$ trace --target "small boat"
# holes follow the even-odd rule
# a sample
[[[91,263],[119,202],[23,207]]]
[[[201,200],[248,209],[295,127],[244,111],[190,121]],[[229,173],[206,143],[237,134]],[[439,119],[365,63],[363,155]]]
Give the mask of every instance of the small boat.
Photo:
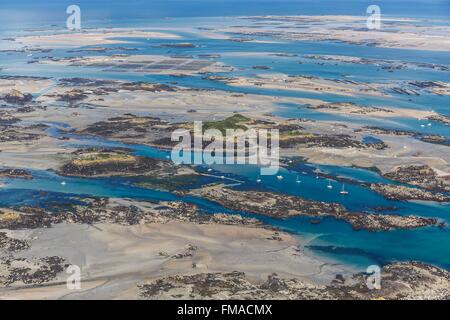
[[[332,187],[331,183],[329,179],[328,182],[327,188],[329,189],[333,189],[333,185]]]
[[[260,183],[262,181],[260,177],[258,176],[257,180],[255,181],[258,183]]]
[[[348,195],[349,193],[349,192],[345,190],[345,187],[343,183],[342,188],[342,190],[340,192],[341,195]]]
[[[207,171],[210,172],[213,170],[210,168],[208,168]]]
[[[62,183],[61,181],[61,185],[64,185],[62,186],[66,185],[66,183],[64,180]]]
[[[301,179],[300,181],[299,176],[297,176],[296,181],[296,183],[301,183]]]
[[[285,178],[283,176],[279,175],[277,177],[278,180],[282,180]]]

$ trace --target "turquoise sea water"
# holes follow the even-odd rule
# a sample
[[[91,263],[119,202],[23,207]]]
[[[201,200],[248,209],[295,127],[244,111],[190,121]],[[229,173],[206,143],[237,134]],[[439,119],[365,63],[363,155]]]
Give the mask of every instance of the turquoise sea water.
[[[154,39],[133,39],[133,43],[121,45],[140,49],[134,54],[167,54],[180,55],[221,54],[216,60],[235,67],[237,71],[225,75],[241,75],[252,76],[257,72],[250,67],[257,65],[271,66],[270,72],[277,72],[370,82],[386,82],[404,80],[437,80],[450,82],[450,73],[425,69],[406,69],[390,72],[368,65],[331,64],[321,68],[316,61],[300,58],[305,54],[324,54],[349,55],[369,58],[431,63],[450,65],[450,53],[378,48],[326,42],[242,43],[200,37],[189,28],[182,32],[175,31],[184,38],[179,42],[192,42],[196,48],[176,49],[159,48],[155,45],[174,41]],[[282,1],[275,5],[271,2],[237,1],[130,1],[126,8],[116,0],[106,7],[99,1],[81,1],[86,26],[150,27],[161,30],[172,27],[194,28],[207,26],[243,24],[236,16],[266,14],[364,14],[367,3],[363,1],[327,2]],[[347,223],[329,218],[323,219],[319,225],[311,225],[308,218],[298,217],[281,220],[258,216],[265,222],[310,240],[310,249],[316,253],[362,269],[371,264],[382,264],[396,260],[418,260],[435,264],[450,270],[450,229],[426,228],[411,231],[369,232],[352,230]],[[255,183],[260,171],[256,166],[212,166],[215,177],[201,182],[206,183],[216,180],[233,183],[237,180],[242,182],[237,188],[266,190],[300,196],[315,200],[340,203],[353,212],[375,212],[377,207],[385,208],[384,214],[417,215],[435,217],[450,223],[450,205],[434,203],[390,201],[359,184],[349,184],[345,187],[351,194],[347,197],[339,196],[340,183],[332,180],[333,190],[327,189],[328,180],[316,177],[315,169],[337,176],[341,176],[364,182],[378,182],[391,183],[373,171],[356,168],[316,165],[301,163],[281,171],[284,178],[281,182],[275,177],[262,177],[261,183]],[[277,90],[238,88],[205,79],[201,76],[177,77],[148,74],[116,73],[93,68],[68,67],[64,68],[26,63],[30,59],[26,53],[0,53],[0,75],[20,75],[47,76],[55,78],[85,77],[168,83],[175,81],[180,85],[197,88],[207,88],[280,97],[279,108],[275,114],[288,118],[296,117],[332,121],[349,121],[347,117],[322,114],[284,102],[282,98],[293,97],[317,98],[328,101],[347,101],[365,105],[375,105],[432,110],[450,116],[449,98],[423,94],[415,97],[394,94],[390,97],[344,97],[335,95]],[[61,177],[51,171],[33,171],[34,180],[6,180],[7,186],[0,189],[0,206],[13,206],[27,204],[49,205],[54,202],[73,201],[71,195],[83,195],[130,198],[144,200],[180,200],[198,204],[206,213],[231,211],[205,200],[193,197],[179,197],[169,192],[134,187],[129,179],[115,178],[87,179]],[[20,34],[27,28],[63,27],[66,16],[60,17],[61,8],[65,11],[66,1],[45,1],[40,7],[35,1],[18,1],[13,3],[0,0],[0,20],[10,22],[0,26],[1,37]],[[383,10],[393,16],[445,19],[450,16],[448,1],[419,2],[414,8],[402,1],[381,1]],[[388,121],[362,118],[352,120],[356,123],[442,135],[450,139],[450,127],[434,122],[429,126],[421,127],[423,120],[395,118]],[[137,155],[166,159],[168,152],[141,145],[128,145],[98,138],[73,136],[79,146],[116,146],[132,148]],[[297,54],[297,57],[252,56],[254,52]],[[56,57],[74,56],[65,50],[54,50],[49,54]],[[62,135],[58,128],[62,124],[52,124],[49,134]],[[33,57],[48,55],[48,53],[35,53]],[[82,53],[89,56],[97,53]]]

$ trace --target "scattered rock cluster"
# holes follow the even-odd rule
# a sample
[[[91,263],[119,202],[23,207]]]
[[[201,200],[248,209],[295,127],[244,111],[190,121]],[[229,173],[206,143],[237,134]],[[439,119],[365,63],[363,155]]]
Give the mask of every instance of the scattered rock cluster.
[[[417,188],[407,187],[408,186],[385,184],[378,183],[376,184],[370,184],[370,189],[382,195],[386,198],[392,200],[420,200],[427,201],[446,202],[450,202],[450,197],[444,194],[429,191]]]
[[[65,268],[64,259],[57,256],[51,256],[35,259],[15,258],[7,259],[0,259],[0,284],[3,286],[30,284],[39,285],[54,280]]]

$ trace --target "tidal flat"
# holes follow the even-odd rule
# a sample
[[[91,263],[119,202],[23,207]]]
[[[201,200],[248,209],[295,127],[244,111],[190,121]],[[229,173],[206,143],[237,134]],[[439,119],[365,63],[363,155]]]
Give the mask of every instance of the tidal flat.
[[[388,32],[364,30],[365,17],[328,15],[316,16],[267,15],[223,18],[219,23],[206,18],[191,21],[181,18],[164,21],[164,27],[149,22],[147,26],[91,27],[75,33],[58,27],[9,32],[0,43],[0,299],[212,299],[450,299],[450,224],[450,133],[449,124],[450,42],[448,26],[432,19],[387,18]],[[261,176],[258,165],[178,165],[171,162],[172,132],[183,128],[194,138],[193,121],[203,121],[205,129],[279,129],[281,168],[276,176]],[[366,268],[378,264],[382,271],[383,289],[372,291],[365,286]],[[81,290],[68,290],[66,270],[71,264],[81,267]]]

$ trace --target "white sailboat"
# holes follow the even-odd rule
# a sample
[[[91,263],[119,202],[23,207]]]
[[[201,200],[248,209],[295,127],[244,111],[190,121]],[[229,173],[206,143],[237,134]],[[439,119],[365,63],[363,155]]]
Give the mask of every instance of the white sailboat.
[[[345,190],[345,186],[343,183],[342,188],[342,190],[340,192],[341,195],[348,195],[349,193],[349,192]]]
[[[296,180],[297,185],[298,184],[301,183],[301,179],[300,181],[298,174]]]

